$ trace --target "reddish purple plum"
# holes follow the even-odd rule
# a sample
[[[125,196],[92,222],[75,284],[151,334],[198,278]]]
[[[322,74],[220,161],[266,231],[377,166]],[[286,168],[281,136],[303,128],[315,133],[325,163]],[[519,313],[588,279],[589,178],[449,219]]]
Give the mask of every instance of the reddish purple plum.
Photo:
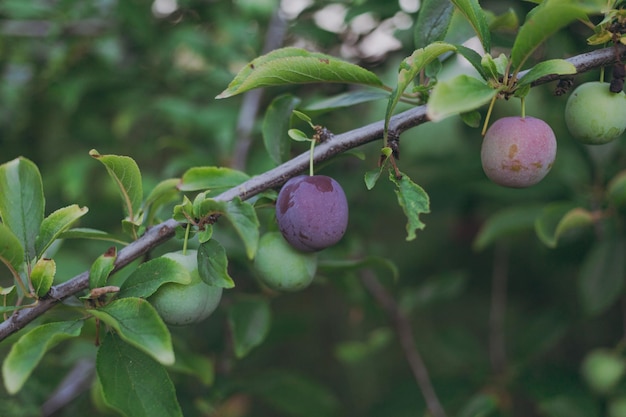
[[[276,204],[276,216],[279,228],[284,238],[296,249],[307,252],[319,251],[335,244],[342,238],[346,230],[348,221],[348,203],[344,192],[339,183],[330,177],[321,175],[309,176],[301,175],[288,180],[279,193]]]
[[[495,183],[506,187],[521,188],[532,186],[542,180],[550,170],[555,160],[557,145],[554,133],[548,124],[538,118],[528,117],[504,117],[493,123],[487,131],[483,140],[481,152],[482,167],[487,177]]]

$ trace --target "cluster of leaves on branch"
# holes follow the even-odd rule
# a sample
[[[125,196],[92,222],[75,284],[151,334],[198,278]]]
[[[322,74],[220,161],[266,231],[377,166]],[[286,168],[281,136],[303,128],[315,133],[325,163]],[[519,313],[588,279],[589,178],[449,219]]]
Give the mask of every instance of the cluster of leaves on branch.
[[[285,92],[268,102],[260,130],[265,151],[275,167],[258,175],[223,166],[188,166],[180,176],[158,180],[148,190],[139,165],[133,157],[92,151],[84,156],[100,163],[108,174],[123,204],[122,237],[114,232],[76,225],[89,222],[87,208],[74,204],[50,211],[44,196],[44,179],[36,163],[24,156],[0,164],[0,259],[11,279],[0,282],[2,321],[0,335],[9,351],[2,364],[3,385],[10,395],[18,395],[44,357],[58,345],[87,340],[96,347],[93,396],[101,411],[128,416],[182,416],[185,407],[175,386],[183,375],[190,375],[207,387],[212,387],[215,361],[176,339],[183,325],[197,324],[222,309],[234,360],[244,361],[270,337],[273,323],[272,303],[282,291],[304,290],[317,278],[324,283],[339,275],[363,274],[376,270],[398,282],[398,266],[375,253],[364,254],[357,245],[316,253],[338,242],[345,235],[348,212],[368,211],[345,197],[340,177],[313,176],[313,167],[367,142],[382,140],[373,159],[366,159],[360,183],[373,194],[380,177],[388,177],[406,227],[404,240],[414,242],[426,225],[424,215],[431,213],[431,198],[402,154],[399,137],[409,128],[458,116],[478,138],[485,134],[482,156],[484,172],[498,184],[521,188],[540,182],[556,162],[556,139],[549,125],[525,114],[535,86],[557,79],[568,79],[596,67],[613,66],[613,79],[622,80],[626,14],[619,1],[539,0],[521,24],[514,10],[497,15],[482,9],[477,0],[423,1],[414,23],[414,51],[400,62],[390,87],[374,72],[331,55],[293,47],[279,48],[248,62],[216,98],[222,100],[260,88],[291,88],[301,84],[340,84],[360,87],[307,105],[301,97]],[[594,192],[548,204],[520,203],[495,212],[484,221],[472,242],[477,253],[511,238],[521,231],[533,230],[544,246],[554,249],[594,232],[593,240],[581,263],[577,284],[582,316],[597,317],[616,305],[623,293],[625,272],[623,216],[626,205],[626,171],[620,170],[596,182]],[[593,144],[613,142],[626,130],[626,95],[602,82],[597,105],[566,114],[571,135]],[[589,353],[582,371],[591,390],[600,394],[607,409],[616,410],[626,402],[623,386],[626,363],[620,347]],[[586,57],[537,57],[536,51],[559,32],[579,22],[589,30],[588,45],[609,45],[608,58],[590,65]],[[311,393],[316,403],[312,412],[292,409],[266,392],[265,399],[291,416],[338,415],[340,407],[329,393],[308,381],[277,375],[274,383],[297,396]],[[374,101],[387,104],[377,123],[341,135],[313,122],[328,112],[350,112],[353,107]],[[71,279],[57,275],[57,255],[68,241],[107,243],[107,249],[92,262],[88,271]],[[510,415],[509,405],[496,391],[478,389],[444,406],[462,416]],[[427,410],[436,417],[444,416],[423,365],[412,365]],[[520,99],[521,116],[497,132],[488,130],[501,102]],[[524,151],[521,140],[544,159],[516,161],[502,177],[498,145],[507,139],[505,153]],[[381,331],[359,345],[343,345],[343,357],[367,356],[388,342],[388,334]],[[469,26],[480,45],[472,49],[457,40],[453,22]],[[395,305],[374,289],[384,309],[392,312],[402,344],[404,316],[395,312]],[[586,112],[602,116],[583,125],[602,126],[591,133],[580,133],[575,124]],[[443,76],[460,56],[472,67],[459,76]],[[311,152],[293,157],[292,141],[311,141]],[[557,403],[544,402],[543,416],[565,416]],[[291,208],[294,199],[323,198],[330,199],[302,208]],[[515,33],[506,49],[491,39],[497,33]],[[311,239],[312,229],[338,224],[336,232],[324,230],[325,238]],[[433,285],[434,292],[456,291],[454,279]],[[247,267],[253,282],[240,282],[233,269]],[[515,174],[531,165],[541,172],[520,180]],[[292,177],[291,184],[282,201],[276,189]],[[172,237],[177,249],[154,255]],[[336,204],[340,212],[319,216],[325,205]],[[246,386],[263,398],[263,383]],[[238,388],[224,383],[220,389],[231,395]],[[217,409],[222,394],[215,394],[211,401]],[[606,95],[608,114],[599,113]],[[365,298],[359,290],[353,290],[354,299]],[[611,417],[624,416],[624,411],[611,411]],[[309,167],[311,176],[297,177]],[[361,285],[350,281],[347,290]],[[613,368],[608,377],[601,370]],[[410,109],[398,114],[399,106]]]

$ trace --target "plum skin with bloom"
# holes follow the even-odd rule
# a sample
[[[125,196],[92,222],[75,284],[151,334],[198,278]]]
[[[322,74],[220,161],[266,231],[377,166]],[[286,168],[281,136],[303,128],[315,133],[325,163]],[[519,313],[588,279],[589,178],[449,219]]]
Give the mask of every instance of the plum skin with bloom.
[[[263,235],[259,241],[259,246],[254,261],[254,268],[258,276],[260,281],[272,289],[282,291],[296,291],[304,289],[310,285],[315,275],[317,267],[317,253],[313,252],[302,252],[292,247],[282,236],[280,232],[270,232]]]
[[[302,175],[289,179],[279,192],[276,204],[276,217],[280,231],[285,239],[296,249],[307,252],[322,250],[337,243],[345,233],[348,221],[348,204],[344,191],[337,181],[327,176],[321,175],[310,176]]]
[[[625,92],[612,93],[609,88],[609,83],[595,81],[582,84],[572,92],[567,101],[565,111],[565,120],[569,131],[573,137],[585,144],[596,145],[608,143],[622,134],[626,129],[626,96]]]
[[[522,188],[531,186],[542,180],[550,170],[556,158],[557,142],[553,131],[548,124],[541,120],[530,116],[522,117],[514,116],[502,118],[493,123],[487,131],[483,140],[481,151],[481,160],[483,169],[488,178],[499,185],[515,188]]]

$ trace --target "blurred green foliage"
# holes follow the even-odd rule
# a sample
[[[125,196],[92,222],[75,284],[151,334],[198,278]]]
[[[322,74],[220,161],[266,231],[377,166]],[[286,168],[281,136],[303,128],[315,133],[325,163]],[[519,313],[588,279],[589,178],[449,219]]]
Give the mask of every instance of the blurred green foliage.
[[[572,417],[623,416],[626,380],[620,379],[608,392],[595,393],[580,371],[584,358],[597,347],[613,349],[621,355],[624,345],[623,294],[601,294],[610,299],[589,315],[578,282],[609,274],[621,283],[626,272],[597,264],[598,242],[624,234],[623,216],[562,236],[556,249],[547,248],[535,235],[532,216],[547,204],[566,201],[592,211],[607,208],[604,194],[608,182],[626,166],[625,138],[603,147],[587,148],[573,141],[562,122],[566,96],[556,97],[551,84],[533,89],[526,102],[526,113],[547,120],[556,132],[559,149],[554,169],[542,183],[530,189],[508,190],[490,183],[480,170],[480,130],[466,126],[458,117],[419,126],[402,135],[400,167],[431,196],[431,213],[422,217],[426,227],[413,242],[405,242],[405,221],[391,188],[383,183],[367,192],[362,175],[376,166],[381,143],[363,146],[364,161],[349,155],[319,169],[336,178],[346,191],[351,207],[350,228],[341,244],[320,254],[322,270],[312,288],[293,294],[264,293],[271,307],[271,325],[265,341],[243,358],[236,360],[226,326],[231,306],[260,292],[240,241],[228,231],[215,229],[230,258],[229,268],[237,289],[225,293],[222,305],[209,320],[190,327],[172,329],[175,351],[189,362],[171,372],[185,416],[383,416],[396,417],[424,415],[424,402],[386,316],[360,283],[361,268],[339,267],[331,262],[375,256],[395,263],[399,277],[383,265],[372,266],[410,318],[416,341],[441,399],[451,415]],[[4,0],[0,5],[0,163],[22,155],[36,162],[42,173],[48,211],[74,203],[90,208],[80,225],[119,233],[123,214],[116,190],[103,168],[88,155],[90,149],[132,157],[141,169],[145,191],[164,179],[179,176],[191,166],[232,166],[245,135],[241,130],[242,96],[215,101],[241,67],[261,54],[278,1],[179,0],[173,13],[159,16],[158,1],[120,0]],[[354,61],[392,83],[400,61],[413,52],[411,25],[418,13],[402,11],[395,0],[341,1],[350,30],[334,34],[315,23],[316,12],[332,3],[320,0],[312,3],[287,25],[284,44],[302,46]],[[93,340],[61,345],[49,353],[17,396],[0,393],[0,416],[34,416],[77,360],[94,356]],[[287,91],[300,97],[304,108],[319,99],[352,90],[344,85],[306,85],[265,90],[258,115],[254,115],[245,171],[254,176],[276,165],[262,146],[262,115],[273,99]],[[386,102],[380,101],[313,115],[314,122],[338,133],[384,118]],[[109,245],[66,241],[56,257],[58,281],[84,271]],[[592,31],[579,22],[551,37],[532,59],[562,58],[591,49],[584,42]],[[113,415],[102,406],[97,384],[55,415]],[[512,208],[532,217],[528,221],[515,215],[477,251],[474,241],[491,216]],[[396,18],[393,49],[368,54],[366,34]],[[513,8],[522,21],[532,2],[483,0],[480,6],[497,14]],[[520,113],[519,101],[497,102],[493,118]],[[363,33],[356,31],[355,20],[367,14],[376,24]],[[509,48],[513,34],[503,31],[493,37],[497,48]],[[180,248],[181,240],[170,241],[153,255]],[[599,78],[598,70],[576,77],[576,83]],[[271,224],[272,208],[258,211],[264,224]],[[0,344],[3,357],[17,335]],[[306,145],[293,144],[292,155],[305,151]],[[448,62],[443,70],[453,72],[459,63]],[[62,317],[63,306],[50,313]],[[9,276],[2,270],[0,285]]]

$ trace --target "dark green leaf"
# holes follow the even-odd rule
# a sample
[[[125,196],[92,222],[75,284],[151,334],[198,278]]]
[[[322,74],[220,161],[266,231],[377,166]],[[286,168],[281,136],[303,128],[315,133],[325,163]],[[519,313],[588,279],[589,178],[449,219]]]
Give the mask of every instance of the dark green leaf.
[[[116,236],[106,232],[100,230],[89,228],[73,228],[61,233],[59,237],[61,239],[86,239],[108,241],[121,244],[126,245],[129,243],[127,241],[123,240]]]
[[[310,52],[299,48],[289,47],[275,50],[252,61],[243,68],[224,91],[215,98],[226,98],[256,88],[263,87],[302,83],[324,82],[349,83],[376,86],[382,86],[382,81],[373,73],[359,66],[345,62],[328,55]]]
[[[42,256],[47,248],[64,232],[77,220],[89,211],[86,207],[80,207],[77,205],[71,205],[57,210],[49,215],[42,221],[39,233],[36,239],[36,252],[38,256]]]
[[[355,105],[377,100],[388,99],[389,97],[389,93],[385,91],[375,90],[359,90],[340,94],[312,102],[303,107],[302,110],[310,112],[321,112],[328,111],[340,108],[351,107]]]
[[[215,377],[215,372],[213,360],[203,354],[199,354],[192,351],[182,349],[182,346],[176,346],[175,350],[176,356],[176,362],[172,365],[168,367],[169,370],[181,373],[195,377],[207,387],[213,384]]]
[[[467,20],[474,29],[480,40],[485,51],[489,54],[491,46],[491,38],[489,28],[486,17],[477,0],[451,0],[454,4]]]
[[[127,156],[111,155],[101,155],[95,150],[91,150],[89,154],[95,159],[99,160],[106,168],[108,173],[117,186],[123,201],[123,207],[128,220],[132,222],[138,221],[143,197],[143,188],[142,184],[141,173],[135,161],[131,158]]]
[[[106,403],[118,410],[127,417],[153,417],[157,416],[182,417],[183,415],[177,400],[174,386],[163,366],[141,351],[126,343],[118,337],[109,333],[105,338],[98,352],[96,363],[97,373]]]
[[[203,281],[210,285],[225,288],[232,288],[236,285],[228,273],[228,259],[225,250],[214,238],[201,244],[198,249],[198,272]]]
[[[239,198],[235,198],[227,203],[226,208],[225,216],[231,223],[242,240],[244,244],[248,258],[253,259],[257,251],[259,236],[259,222],[254,207],[248,203],[244,202]]]
[[[470,400],[462,409],[458,416],[459,417],[487,417],[499,409],[499,405],[498,407],[499,402],[498,398],[493,394],[480,393],[473,396]]]
[[[481,64],[482,56],[472,49],[461,45],[456,45],[457,51],[462,56],[474,67],[484,80],[486,80],[490,78],[488,74],[485,71]]]
[[[490,216],[481,228],[473,243],[473,249],[481,251],[499,239],[517,234],[523,231],[533,230],[536,219],[540,216],[543,210],[543,206],[538,205],[520,206],[504,209]]]
[[[228,321],[232,331],[235,354],[238,358],[242,358],[248,354],[251,350],[262,343],[265,339],[270,329],[271,315],[270,307],[267,299],[259,297],[243,297],[236,300],[229,309],[228,314]]]
[[[126,342],[142,350],[159,362],[167,365],[175,362],[170,333],[166,326],[156,311],[149,302],[142,298],[130,297],[116,300],[100,308],[88,310],[90,313],[117,331],[118,335]]]
[[[17,237],[7,226],[0,222],[0,261],[10,267],[16,272],[20,270],[24,261],[24,250],[21,243]]]
[[[45,258],[40,258],[34,266],[33,266],[30,277],[35,293],[38,297],[42,297],[47,294],[51,287],[56,273],[56,264],[54,260]]]
[[[98,257],[91,265],[89,277],[90,289],[98,288],[106,286],[108,278],[115,266],[115,262],[117,258],[117,249],[114,247],[110,247],[106,252]]]
[[[4,225],[9,228],[18,239],[24,250],[25,259],[31,260],[36,257],[35,243],[44,215],[45,203],[41,175],[36,165],[31,161],[25,158],[18,158],[0,165],[0,213]]]
[[[540,240],[547,246],[551,248],[556,247],[560,238],[569,232],[575,231],[593,224],[594,221],[593,216],[590,212],[582,208],[576,207],[572,207],[572,203],[556,203],[547,206],[536,220],[535,227],[536,232]]]
[[[314,381],[299,375],[281,371],[270,371],[262,374],[255,378],[248,378],[244,383],[244,389],[268,404],[284,415],[295,417],[307,417],[336,416],[339,410],[339,402],[333,393],[326,387]]]
[[[450,0],[426,0],[421,2],[418,16],[414,28],[414,45],[415,49],[423,48],[434,42],[443,40],[447,31],[454,10],[454,6]]]
[[[434,121],[439,121],[450,116],[471,111],[476,109],[490,102],[499,90],[491,87],[481,80],[465,75],[460,75],[450,80],[437,83],[433,89],[428,104],[427,113],[429,118]]]
[[[389,345],[393,341],[394,337],[393,332],[388,328],[383,327],[373,330],[364,341],[352,341],[339,343],[335,350],[335,356],[342,362],[353,365],[373,360],[373,356]]]
[[[180,180],[176,178],[172,178],[162,181],[155,186],[147,197],[144,203],[144,211],[146,211],[146,219],[149,225],[151,224],[156,212],[165,204],[178,200],[180,193],[178,187]]]
[[[396,178],[394,174],[390,171],[389,179],[397,186],[395,191],[400,206],[403,210],[408,220],[406,227],[407,235],[406,240],[409,241],[416,239],[416,235],[415,231],[423,229],[425,225],[419,218],[420,214],[430,213],[429,198],[425,191],[418,185],[413,182],[407,175],[403,173],[400,179]]]
[[[184,173],[178,188],[182,191],[190,191],[209,190],[217,193],[236,186],[249,179],[248,175],[240,171],[229,168],[223,167],[205,166],[207,167],[195,167],[191,168]]]
[[[412,55],[404,59],[400,65],[400,69],[398,75],[398,82],[397,86],[393,91],[389,99],[385,115],[385,122],[384,133],[386,138],[389,123],[396,106],[405,90],[421,70],[429,63],[443,54],[449,52],[456,51],[456,46],[442,42],[435,42],[423,48],[415,50]]]
[[[607,187],[607,196],[610,202],[614,205],[621,208],[626,207],[626,171],[622,171],[617,175],[613,178],[612,178]]]
[[[540,44],[557,31],[578,19],[586,19],[586,15],[585,10],[578,6],[565,1],[551,1],[547,0],[538,6],[529,13],[525,22],[520,28],[511,51],[511,59],[512,67],[516,70],[520,70],[525,62]]]
[[[554,74],[564,75],[569,74],[575,74],[577,71],[574,65],[562,59],[554,59],[541,62],[535,65],[531,70],[518,80],[518,86],[528,85],[542,77]]]
[[[272,159],[277,165],[289,159],[291,147],[291,142],[287,133],[291,125],[291,119],[293,111],[301,102],[299,98],[289,94],[285,94],[277,97],[273,100],[267,109],[263,121],[262,132],[265,148]]]
[[[579,293],[585,313],[592,316],[598,315],[604,311],[620,298],[624,285],[624,279],[626,270],[625,265],[626,259],[624,255],[626,248],[623,240],[617,239],[613,239],[597,242],[584,259],[578,278],[579,288]]]
[[[30,330],[24,334],[12,345],[8,355],[3,362],[2,371],[3,378],[6,389],[11,394],[17,393],[22,387],[34,369],[43,357],[45,353],[62,341],[79,335],[84,322],[80,321],[54,322],[41,325]]]
[[[492,31],[516,31],[519,27],[519,20],[517,14],[514,9],[511,8],[502,14],[497,16],[489,21],[489,29]]]

